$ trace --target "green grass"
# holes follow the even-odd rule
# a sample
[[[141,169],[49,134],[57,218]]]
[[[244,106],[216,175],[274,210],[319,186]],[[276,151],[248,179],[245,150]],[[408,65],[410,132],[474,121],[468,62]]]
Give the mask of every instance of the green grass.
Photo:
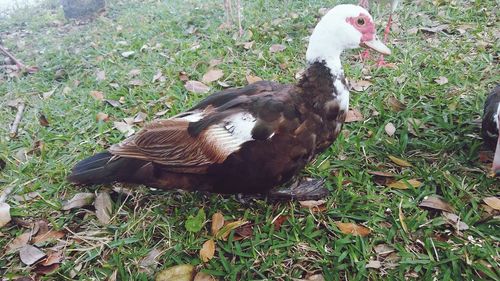
[[[365,121],[346,124],[345,132],[332,147],[307,168],[306,174],[325,178],[332,193],[327,199],[327,211],[312,213],[295,202],[275,204],[256,199],[244,204],[232,197],[188,193],[152,191],[144,187],[133,188],[132,196],[112,192],[114,220],[108,225],[99,224],[91,207],[62,212],[61,201],[79,192],[110,190],[110,186],[76,187],[66,182],[65,177],[76,162],[125,138],[112,124],[143,110],[151,121],[157,113],[170,107],[167,117],[191,107],[205,95],[187,92],[177,74],[184,70],[192,80],[199,80],[207,70],[211,59],[222,59],[223,80],[232,86],[246,86],[245,74],[288,83],[304,65],[306,38],[317,21],[319,8],[333,6],[338,1],[245,1],[243,26],[255,44],[251,50],[245,50],[233,36],[237,30],[226,31],[217,29],[224,20],[222,1],[145,1],[123,0],[109,3],[107,14],[88,24],[66,23],[61,12],[52,0],[36,9],[18,11],[10,18],[0,19],[0,36],[7,47],[27,64],[40,66],[38,73],[17,78],[0,77],[1,126],[0,157],[8,163],[1,173],[0,190],[13,186],[14,192],[8,199],[14,217],[29,222],[47,220],[50,228],[66,231],[65,257],[59,269],[42,280],[69,280],[73,269],[78,268],[77,280],[103,280],[117,270],[118,280],[152,280],[154,275],[140,271],[140,262],[154,247],[162,251],[156,271],[187,262],[223,280],[291,280],[315,273],[322,273],[326,280],[370,280],[417,278],[421,280],[499,280],[499,220],[483,220],[482,198],[499,194],[499,181],[487,177],[487,167],[478,160],[481,143],[477,121],[480,117],[485,96],[500,81],[498,59],[499,48],[496,1],[452,1],[437,7],[432,1],[404,2],[396,20],[398,28],[390,37],[393,54],[385,59],[398,67],[377,69],[372,61],[363,64],[356,60],[358,50],[346,53],[343,60],[346,76],[352,80],[371,78],[373,85],[365,92],[351,92],[351,107],[359,109],[365,117]],[[202,207],[209,218],[219,210],[229,220],[244,219],[254,223],[253,237],[239,241],[217,241],[215,257],[203,265],[197,253],[210,235],[210,221],[197,233],[186,232],[184,224],[189,215],[195,215]],[[445,223],[439,213],[417,207],[424,197],[436,194],[447,200],[470,229],[457,234]],[[418,189],[399,190],[378,185],[368,172],[374,170],[391,171],[398,174],[397,179],[419,179],[424,185]],[[33,268],[22,265],[18,254],[6,254],[0,251],[0,275],[7,279],[26,275]],[[8,126],[17,112],[7,107],[6,102],[18,97],[28,104],[16,139],[8,139]],[[380,256],[383,267],[379,270],[364,268],[370,259],[377,259],[374,246],[386,243],[395,249],[395,266]],[[368,226],[373,232],[367,237],[344,235],[335,225],[334,221],[351,222]],[[0,250],[13,239],[30,229],[11,222],[0,230]],[[449,24],[447,33],[428,34],[407,31],[431,24]],[[116,108],[92,98],[88,93],[93,90],[102,91],[108,99],[124,99],[124,105]],[[387,9],[375,6],[373,14],[381,31],[387,17]],[[139,68],[143,86],[130,87],[128,72]],[[400,168],[389,160],[388,154],[411,161],[414,167]],[[32,149],[36,141],[43,142],[43,148],[27,155],[27,160],[19,161],[18,152]],[[426,125],[412,134],[408,128],[408,118],[420,119]],[[13,196],[37,191],[41,196],[26,202],[16,201]],[[290,217],[277,231],[271,221],[281,213]],[[387,102],[391,96],[407,105],[402,111],[394,110]],[[277,43],[287,45],[285,52],[272,54],[268,47]],[[397,127],[394,137],[388,137],[383,128],[390,121]],[[150,82],[158,69],[168,78],[163,82]],[[95,122],[97,112],[110,114],[110,122]],[[43,112],[51,126],[42,128],[37,119]],[[400,202],[408,232],[402,229],[398,208]],[[106,80],[96,81],[96,70],[105,70]],[[442,86],[433,81],[442,75],[450,81]],[[131,50],[137,53],[125,59],[119,54]],[[55,90],[51,97],[43,100],[42,93]],[[468,27],[462,35],[458,30],[465,23]],[[222,89],[215,83],[211,83],[213,91]],[[144,44],[154,49],[140,51]],[[55,243],[40,247],[45,251]]]

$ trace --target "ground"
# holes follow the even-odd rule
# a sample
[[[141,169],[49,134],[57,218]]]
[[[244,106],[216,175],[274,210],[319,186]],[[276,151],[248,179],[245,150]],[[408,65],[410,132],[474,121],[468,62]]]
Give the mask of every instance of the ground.
[[[320,9],[333,6],[336,1],[243,1],[243,36],[239,38],[237,25],[224,28],[224,11],[222,1],[149,1],[127,0],[108,1],[107,12],[90,23],[66,22],[56,0],[51,0],[35,8],[18,10],[9,17],[0,19],[0,37],[5,45],[24,62],[41,68],[36,74],[18,75],[3,67],[0,71],[0,121],[0,157],[7,165],[1,172],[0,190],[13,189],[7,199],[13,220],[0,230],[0,275],[6,280],[28,275],[46,280],[152,280],[157,272],[178,264],[189,264],[217,278],[231,280],[296,280],[320,273],[326,280],[403,279],[433,280],[499,280],[499,236],[498,217],[491,219],[496,211],[486,205],[483,198],[499,195],[499,180],[488,176],[489,166],[480,155],[479,121],[485,96],[500,81],[498,60],[499,32],[495,1],[404,1],[398,11],[389,41],[393,54],[386,57],[390,67],[376,68],[374,53],[368,62],[358,61],[359,50],[345,53],[343,62],[346,75],[358,91],[352,91],[350,107],[363,115],[344,126],[344,134],[304,172],[308,176],[325,178],[331,194],[321,206],[311,210],[297,202],[271,203],[264,200],[195,193],[154,191],[144,187],[126,187],[120,191],[119,186],[80,187],[69,184],[65,179],[75,162],[124,139],[130,128],[137,131],[143,124],[140,116],[135,124],[129,119],[144,111],[146,121],[175,114],[190,107],[207,94],[187,91],[183,80],[201,81],[212,60],[220,59],[220,64],[212,67],[224,71],[220,82],[206,82],[213,92],[227,86],[244,86],[254,76],[285,83],[294,82],[296,74],[303,68],[307,37],[320,16]],[[47,254],[63,253],[50,268],[20,260],[19,250],[7,251],[21,234],[30,232],[34,226],[47,226],[57,237],[28,242]],[[238,234],[232,231],[228,239],[215,239],[215,255],[204,264],[199,254],[202,244],[211,238],[212,214],[222,213],[226,221],[244,220],[252,223],[243,230],[251,236],[237,241]],[[64,201],[82,192],[110,193],[112,203],[111,220],[97,219],[93,205],[63,211]],[[17,98],[27,103],[17,137],[9,138],[9,127],[17,111],[7,105]],[[374,4],[372,9],[380,34],[387,19],[387,7]],[[201,210],[207,215],[201,230],[186,231],[186,223]],[[442,209],[455,213],[469,229],[450,223]],[[339,222],[360,226],[358,235],[350,235]],[[439,197],[444,203],[431,203],[429,208],[418,206],[430,198]],[[144,258],[154,249],[158,251],[157,264]],[[373,175],[374,171],[391,173],[390,178]],[[368,82],[372,85],[366,89],[359,89]],[[406,160],[408,164],[388,156]]]

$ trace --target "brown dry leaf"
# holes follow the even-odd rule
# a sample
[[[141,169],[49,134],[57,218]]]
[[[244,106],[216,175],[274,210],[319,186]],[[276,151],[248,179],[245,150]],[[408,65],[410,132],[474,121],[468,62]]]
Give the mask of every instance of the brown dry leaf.
[[[344,223],[336,221],[335,223],[341,232],[345,234],[351,234],[355,236],[360,236],[364,237],[370,234],[371,230],[363,226],[357,225],[353,223]]]
[[[269,49],[270,52],[272,53],[281,52],[285,50],[286,48],[287,47],[281,44],[273,44]]]
[[[37,236],[33,237],[32,242],[33,244],[37,244],[45,242],[51,240],[55,240],[63,238],[65,235],[66,234],[62,231],[59,231],[51,230],[45,233],[39,233]]]
[[[395,251],[396,250],[392,247],[386,244],[379,244],[374,247],[374,249],[375,253],[380,256],[385,256]]]
[[[20,249],[19,253],[21,261],[28,266],[33,264],[40,260],[46,256],[42,251],[35,247],[31,245],[25,245],[24,247]]]
[[[372,85],[372,83],[368,81],[364,80],[352,80],[354,81],[350,81],[350,85],[353,90],[359,92],[365,91],[367,89]]]
[[[143,86],[144,84],[142,80],[138,79],[134,79],[130,81],[129,80],[129,85],[134,86]]]
[[[461,231],[469,229],[469,226],[461,220],[459,216],[455,214],[447,212],[443,212],[442,215],[452,227],[459,231]]]
[[[106,79],[106,75],[104,70],[97,70],[96,73],[96,80],[99,81],[104,81]]]
[[[410,188],[407,186],[411,186],[414,188],[418,188],[422,186],[422,184],[420,181],[413,179],[409,179],[411,180],[401,180],[394,182],[391,183],[387,185],[389,187],[399,189],[406,189]]]
[[[105,113],[101,112],[100,112],[96,114],[96,121],[100,121],[105,122],[109,120],[109,115]]]
[[[262,81],[263,79],[257,76],[250,75],[246,75],[246,79],[248,83],[248,84],[252,84],[259,81]]]
[[[40,264],[44,266],[49,266],[53,264],[60,263],[62,262],[64,256],[62,251],[57,251],[55,252],[50,252],[47,256],[47,258]]]
[[[437,33],[442,31],[448,29],[448,25],[446,24],[442,24],[432,27],[420,27],[419,30],[428,33]]]
[[[378,269],[382,266],[381,262],[377,260],[371,260],[367,263],[369,264],[366,264],[365,268],[369,268]]]
[[[189,79],[189,78],[186,72],[184,71],[180,71],[179,74],[179,79],[182,81],[188,81]]]
[[[407,161],[396,157],[391,155],[389,155],[388,158],[393,162],[398,165],[402,167],[412,167],[412,164]]]
[[[157,249],[152,249],[148,254],[148,255],[143,258],[140,263],[140,267],[147,270],[148,268],[150,269],[156,267],[156,266],[158,263],[157,259],[162,253],[161,251]]]
[[[166,80],[166,79],[162,74],[161,70],[158,70],[156,74],[153,77],[152,81],[153,83],[157,81],[158,81],[162,82]]]
[[[171,267],[158,273],[155,278],[155,281],[192,281],[195,271],[193,270],[195,270],[194,266],[193,266],[189,264],[185,264],[183,265],[179,265]]]
[[[387,172],[379,171],[368,171],[368,175],[369,174],[382,177],[395,177],[395,174]]]
[[[309,276],[305,279],[294,279],[292,280],[299,281],[325,281],[325,279],[322,274],[314,274]]]
[[[222,63],[222,60],[220,59],[211,59],[209,62],[209,68],[215,67],[216,66]]]
[[[299,201],[299,203],[302,207],[307,208],[312,208],[317,207],[326,203],[326,200],[306,200],[304,201]]]
[[[95,200],[94,204],[96,211],[96,215],[99,221],[103,224],[109,224],[110,220],[111,220],[112,206],[112,202],[111,198],[109,194],[105,192],[100,192],[97,196]]]
[[[216,239],[221,239],[225,241],[226,241],[231,231],[243,225],[248,223],[248,221],[238,220],[237,221],[229,222],[224,225],[217,233],[215,236]]]
[[[44,114],[40,114],[39,117],[39,121],[40,125],[44,127],[48,127],[50,125],[48,120],[47,119]]]
[[[215,253],[215,244],[214,240],[210,239],[204,243],[199,253],[201,258],[203,262],[207,262],[211,259],[212,259]]]
[[[398,112],[404,110],[406,107],[406,105],[399,101],[399,100],[392,96],[390,96],[387,101],[387,103],[392,110]]]
[[[235,229],[234,241],[238,241],[243,239],[251,237],[253,234],[253,225],[251,224],[245,224]]]
[[[79,193],[74,195],[71,199],[66,201],[62,203],[62,210],[69,210],[75,208],[82,208],[80,207],[91,205],[91,204],[94,200],[95,196],[93,193]]]
[[[100,91],[91,91],[90,94],[93,98],[99,101],[105,100],[104,99],[104,93]]]
[[[147,117],[147,114],[141,111],[137,113],[133,120],[133,123],[139,123],[144,122]]]
[[[51,273],[55,271],[59,268],[60,264],[59,263],[55,263],[48,266],[44,266],[41,264],[37,264],[33,271],[34,272],[39,275],[46,275]]]
[[[8,254],[16,252],[20,249],[24,247],[29,241],[31,236],[31,232],[27,232],[20,235],[14,239],[9,243],[6,245],[5,252]]]
[[[359,121],[363,121],[364,119],[364,118],[361,112],[357,109],[352,109],[347,112],[347,117],[346,115],[345,123],[355,122]]]
[[[448,79],[446,77],[442,76],[438,77],[438,78],[434,80],[438,85],[444,85],[448,83]]]
[[[280,215],[274,219],[272,223],[273,223],[275,231],[278,231],[281,227],[284,222],[288,220],[288,216],[286,215]]]
[[[394,134],[396,130],[396,129],[393,123],[390,122],[386,124],[384,129],[387,134],[387,135],[392,137]]]
[[[215,277],[212,276],[206,273],[202,272],[198,272],[194,278],[193,281],[216,281]]]
[[[496,210],[500,210],[500,199],[497,197],[487,197],[482,200],[488,205],[488,206]]]
[[[212,215],[212,219],[211,230],[212,235],[215,236],[220,229],[224,226],[224,217],[221,213],[217,212]]]
[[[114,127],[122,133],[126,135],[124,136],[129,136],[133,134],[134,132],[133,126],[124,122],[119,121],[115,121],[114,123]]]
[[[408,229],[406,224],[405,221],[405,217],[402,208],[402,203],[403,201],[402,198],[398,207],[398,215],[400,223],[404,231],[404,232],[408,233]]]
[[[0,202],[0,228],[4,226],[11,221],[10,209],[10,205],[6,203],[2,202]]]
[[[141,71],[140,69],[133,69],[129,71],[128,76],[130,77],[134,77],[140,75]]]
[[[203,83],[207,84],[218,80],[224,76],[224,72],[223,71],[219,69],[214,68],[209,70],[208,71],[208,72],[203,75],[202,80]]]
[[[189,81],[187,81],[185,85],[186,90],[196,93],[207,93],[210,89],[211,88],[201,82],[192,80]]]
[[[109,87],[110,86],[115,89],[117,89],[121,86],[117,83],[109,83]]]
[[[127,58],[135,54],[135,51],[125,51],[127,52],[122,52],[121,55],[126,58]]]
[[[117,100],[105,99],[104,101],[109,104],[113,107],[120,107],[121,105],[122,104],[118,101]]]
[[[448,203],[441,199],[435,196],[428,196],[424,198],[424,199],[419,205],[419,207],[424,207],[439,210],[445,211],[450,213],[454,213],[454,208]]]

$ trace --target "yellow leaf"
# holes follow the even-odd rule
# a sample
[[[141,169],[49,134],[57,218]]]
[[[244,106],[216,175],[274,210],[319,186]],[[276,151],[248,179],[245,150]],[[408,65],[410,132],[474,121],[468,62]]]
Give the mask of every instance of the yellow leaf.
[[[402,167],[410,167],[413,165],[407,161],[396,157],[391,155],[387,156],[389,157],[391,161],[392,161],[396,164]]]
[[[215,251],[215,244],[213,240],[211,239],[204,243],[201,250],[200,251],[200,258],[201,258],[203,262],[207,262],[211,259],[213,258]]]
[[[233,222],[228,223],[221,228],[217,233],[215,237],[217,239],[221,239],[225,241],[227,240],[227,238],[232,230],[249,222],[247,221],[238,220]]]
[[[411,186],[414,188],[418,188],[422,186],[422,183],[417,180],[413,179],[409,179],[411,180],[401,180],[388,184],[388,187],[399,189],[408,189],[410,185]]]
[[[194,271],[194,266],[187,264],[183,264],[185,265],[180,265],[174,266],[162,271],[156,275],[155,281],[190,281],[193,279]]]
[[[405,217],[402,210],[402,203],[403,201],[401,200],[398,208],[399,212],[399,219],[402,227],[405,232],[408,233],[408,229],[406,224],[404,220],[405,218]]]
[[[224,216],[220,213],[218,212],[213,214],[212,218],[211,231],[212,235],[214,235],[215,236],[219,230],[223,227],[224,223]]]
[[[335,223],[341,232],[345,234],[351,234],[357,236],[361,236],[363,237],[369,235],[371,232],[371,230],[363,226],[360,226],[352,223],[348,223],[336,222]]]
[[[496,210],[500,210],[500,199],[497,197],[487,197],[482,200],[488,205],[488,206]]]

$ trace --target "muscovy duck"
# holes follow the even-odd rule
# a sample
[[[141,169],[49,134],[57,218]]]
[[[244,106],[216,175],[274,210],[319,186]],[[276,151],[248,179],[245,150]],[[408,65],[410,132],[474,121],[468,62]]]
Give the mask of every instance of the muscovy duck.
[[[496,176],[500,176],[500,139],[499,135],[500,127],[500,85],[497,85],[490,95],[487,98],[485,102],[484,109],[482,124],[482,136],[486,146],[491,149],[495,151],[493,162],[492,169]]]

